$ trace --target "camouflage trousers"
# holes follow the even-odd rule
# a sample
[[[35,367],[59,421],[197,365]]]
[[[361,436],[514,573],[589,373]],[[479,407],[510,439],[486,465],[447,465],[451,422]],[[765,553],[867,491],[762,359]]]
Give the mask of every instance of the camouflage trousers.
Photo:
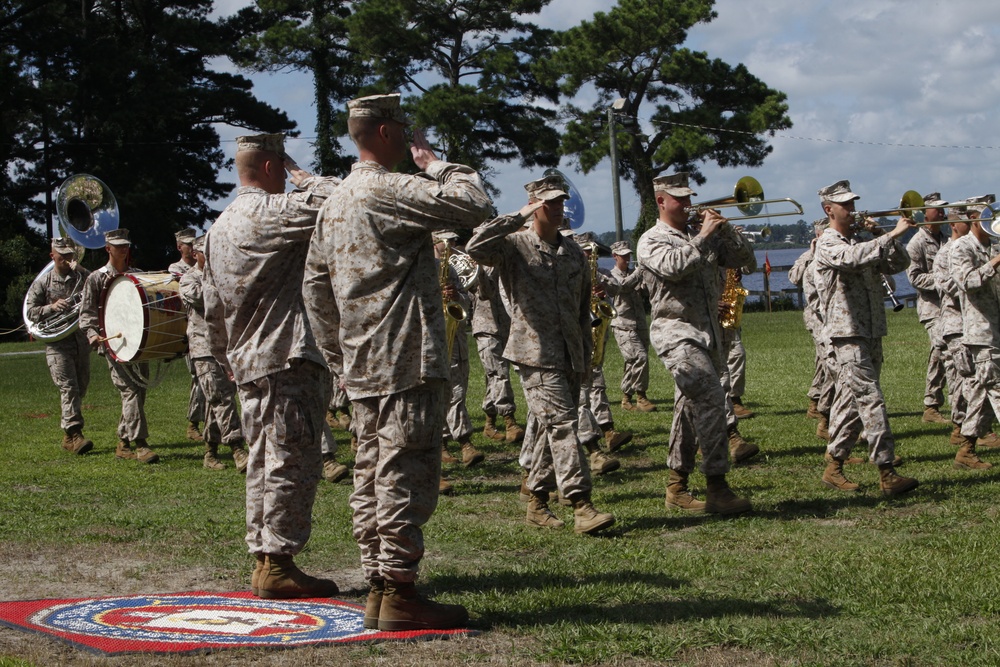
[[[185,355],[185,362],[192,379],[189,394],[189,402],[187,416],[188,421],[195,423],[199,423],[208,419],[206,412],[206,397],[198,377],[198,371],[193,359],[189,355]]]
[[[922,323],[928,333],[931,345],[928,357],[924,401],[924,406],[937,408],[944,404],[944,390],[946,379],[946,372],[943,357],[943,352],[946,347],[945,343],[937,333],[937,320],[933,319]]]
[[[46,360],[52,380],[60,392],[61,417],[60,426],[65,431],[77,428],[82,429],[84,425],[81,404],[90,383],[90,348],[83,334],[73,334],[62,341],[46,345]]]
[[[328,403],[328,409],[332,411],[340,410],[343,411],[348,409],[350,405],[350,401],[345,390],[341,387],[339,376],[335,373],[331,373],[331,384],[330,397]]]
[[[603,436],[601,425],[594,413],[591,407],[590,400],[592,396],[591,388],[583,385],[580,390],[579,406],[578,411],[578,423],[577,432],[580,443],[588,450],[593,446],[597,446]]]
[[[835,394],[829,420],[830,439],[827,450],[834,458],[847,459],[863,431],[870,446],[870,458],[873,463],[881,465],[894,461],[894,441],[888,419],[887,410],[880,384],[880,372],[883,360],[881,339],[854,338],[833,338],[829,352],[828,362],[835,377]]]
[[[613,423],[613,418],[607,393],[605,376],[601,367],[592,368],[591,375],[591,380],[589,385],[584,385],[585,390],[586,402],[591,412],[599,425],[603,426],[607,426]]]
[[[727,423],[727,397],[722,384],[723,363],[718,351],[709,351],[684,341],[660,357],[675,381],[675,402],[669,442],[668,468],[682,472],[694,471],[696,454],[700,447],[702,457],[701,470],[706,475],[722,475],[729,471]]]
[[[294,555],[300,552],[311,534],[311,516],[317,486],[321,476],[320,442],[325,413],[329,378],[327,370],[318,364],[301,359],[291,359],[289,368],[241,385],[238,389],[243,409],[243,432],[248,445],[248,464],[246,472],[246,540],[250,552],[256,554]]]
[[[835,389],[834,376],[827,362],[826,345],[819,335],[810,332],[813,336],[815,351],[813,380],[807,393],[808,397],[817,402],[817,410],[824,415],[829,415],[832,406]]]
[[[729,386],[728,395],[732,398],[741,398],[745,392],[746,374],[746,350],[742,343],[741,332],[737,330],[726,331],[723,340],[722,358],[726,360],[724,373],[727,377],[726,381]]]
[[[623,394],[631,396],[638,392],[646,392],[649,384],[648,333],[644,336],[643,331],[628,329],[612,328],[613,333],[624,361],[624,368],[620,386]]]
[[[468,346],[464,334],[460,331],[456,338],[451,362],[449,380],[450,390],[445,415],[445,423],[443,429],[443,438],[460,442],[471,437],[473,430],[470,416],[468,412],[466,402],[469,378]]]
[[[144,408],[146,393],[146,389],[137,386],[130,379],[119,363],[109,357],[106,357],[110,372],[112,382],[119,392],[121,398],[122,412],[117,431],[118,438],[131,442],[148,439],[148,426]],[[135,364],[136,369],[143,374],[148,376],[148,363]]]
[[[579,377],[576,373],[526,366],[518,366],[529,413],[536,421],[535,430],[529,465],[528,489],[539,492],[560,490],[566,498],[582,494],[589,496],[592,487],[589,464],[583,453],[577,431],[581,387]]]
[[[486,386],[482,403],[483,412],[489,417],[514,415],[516,409],[513,390],[510,379],[510,363],[502,358],[504,344],[500,338],[490,335],[476,335],[476,340],[478,352],[486,377]]]
[[[349,501],[353,511],[353,534],[359,546],[365,578],[409,582],[415,580],[424,551],[422,526],[429,520],[437,505],[441,472],[441,433],[443,422],[445,382],[438,379],[395,394],[353,400],[353,427],[359,443],[354,470],[354,490]]]
[[[211,443],[231,445],[241,442],[243,438],[236,398],[236,386],[223,368],[214,358],[206,357],[193,359],[196,377],[205,401],[203,436],[205,441]]]
[[[967,414],[960,428],[963,435],[972,438],[982,437],[989,433],[993,420],[995,407],[1000,404],[1000,349],[984,346],[975,346],[969,345],[968,348],[972,355],[975,372],[974,376],[965,378],[964,388],[967,401]]]
[[[944,339],[945,347],[941,355],[945,370],[945,374],[948,391],[948,398],[951,409],[951,419],[954,424],[960,426],[965,422],[968,408],[968,402],[966,394],[967,379],[956,370],[953,356],[957,353],[965,353],[961,334],[954,334]]]

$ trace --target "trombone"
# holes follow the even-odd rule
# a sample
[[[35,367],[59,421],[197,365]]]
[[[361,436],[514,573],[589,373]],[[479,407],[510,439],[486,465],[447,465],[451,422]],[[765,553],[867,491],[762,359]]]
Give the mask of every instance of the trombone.
[[[736,207],[743,215],[728,219],[737,223],[747,220],[803,214],[802,206],[796,201],[790,198],[765,199],[763,188],[755,178],[746,176],[737,180],[733,195],[703,202],[686,208],[686,212],[693,218],[706,210],[712,209],[716,210],[725,208]],[[762,212],[765,206],[772,203],[786,203],[795,207],[793,211],[774,213]],[[770,229],[766,227],[761,230],[762,239],[767,240],[770,236]],[[765,239],[764,230],[768,232]]]
[[[895,225],[876,225],[868,228],[864,223],[867,218],[892,217],[910,217],[914,222],[915,226],[936,225],[946,224],[948,220],[929,221],[925,220],[924,211],[929,208],[936,208],[941,209],[972,205],[967,200],[942,206],[926,206],[920,193],[913,190],[907,190],[902,196],[898,207],[890,210],[876,211],[863,211],[854,213],[856,230],[869,231],[873,229],[891,229]],[[988,205],[991,214],[986,218],[981,218],[980,223],[987,232],[995,236],[1000,236],[1000,229],[994,232],[987,228],[992,224],[1000,207],[994,209]]]

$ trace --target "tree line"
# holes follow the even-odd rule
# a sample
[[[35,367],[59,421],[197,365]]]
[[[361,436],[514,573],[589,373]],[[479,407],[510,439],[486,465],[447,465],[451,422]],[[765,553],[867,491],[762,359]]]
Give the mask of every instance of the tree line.
[[[52,199],[61,181],[75,173],[91,173],[110,185],[135,243],[135,265],[153,270],[167,266],[174,251],[173,232],[185,227],[207,228],[235,184],[219,180],[220,170],[232,164],[231,151],[222,148],[217,127],[227,125],[254,132],[301,133],[284,110],[257,99],[248,76],[254,72],[298,70],[310,74],[317,113],[314,172],[337,175],[346,173],[354,154],[340,142],[346,135],[346,101],[361,95],[401,90],[408,115],[427,132],[442,158],[479,169],[494,195],[496,168],[511,163],[530,169],[556,167],[564,156],[584,174],[596,168],[616,143],[621,177],[632,185],[641,202],[636,237],[657,217],[651,182],[659,174],[685,170],[701,185],[703,164],[759,166],[771,151],[767,137],[791,126],[784,94],[767,86],[742,64],[732,65],[684,46],[690,28],[716,19],[713,0],[623,0],[564,31],[544,30],[535,21],[552,0],[259,0],[229,16],[214,17],[212,0],[15,0],[0,6],[0,161],[0,288],[4,293],[4,324],[20,323],[20,300],[31,279],[47,260],[47,235],[54,232]],[[100,265],[104,253],[93,251],[87,261]]]

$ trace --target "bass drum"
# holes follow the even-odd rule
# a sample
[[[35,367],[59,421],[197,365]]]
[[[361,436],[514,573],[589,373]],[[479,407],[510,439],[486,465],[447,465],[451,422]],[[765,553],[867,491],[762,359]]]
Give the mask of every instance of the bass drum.
[[[100,322],[106,348],[116,362],[129,363],[174,359],[187,351],[186,316],[179,293],[178,281],[168,272],[120,274],[110,282],[104,291]]]

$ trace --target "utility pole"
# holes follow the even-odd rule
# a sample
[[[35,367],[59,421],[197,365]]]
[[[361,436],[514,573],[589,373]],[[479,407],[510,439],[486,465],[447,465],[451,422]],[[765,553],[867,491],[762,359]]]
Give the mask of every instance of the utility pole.
[[[623,229],[618,160],[616,133],[616,113],[627,113],[628,103],[625,98],[619,98],[608,108],[608,126],[610,145],[610,154],[612,174],[612,183],[615,218],[616,241],[623,241]]]

